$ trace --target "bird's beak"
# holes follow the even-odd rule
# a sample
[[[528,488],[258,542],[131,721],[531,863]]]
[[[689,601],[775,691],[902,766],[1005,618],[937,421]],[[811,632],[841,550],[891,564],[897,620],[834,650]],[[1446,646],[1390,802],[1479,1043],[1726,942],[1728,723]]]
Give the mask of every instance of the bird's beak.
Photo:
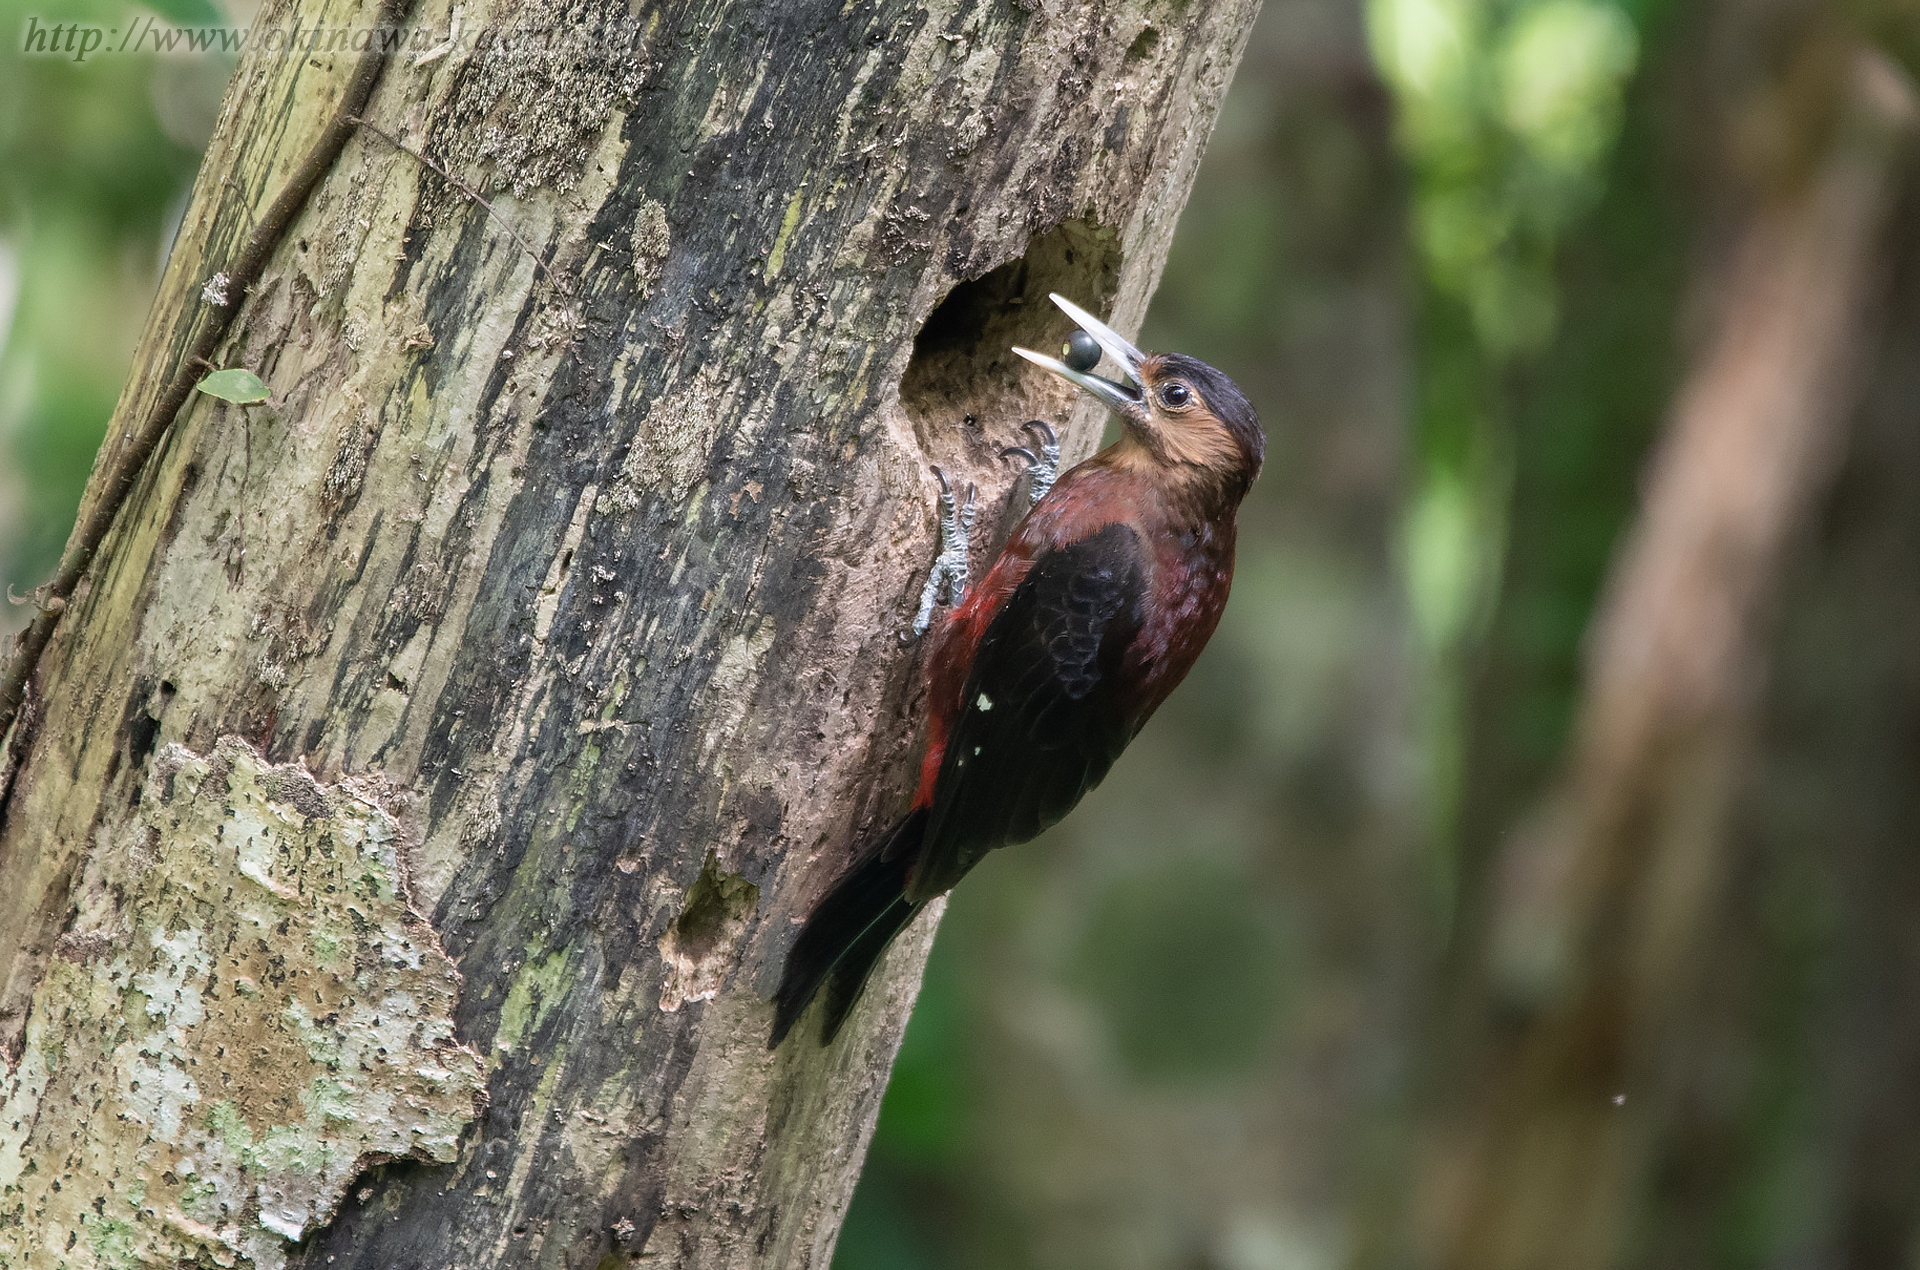
[[[1095,397],[1126,421],[1143,425],[1147,416],[1141,371],[1144,354],[1111,328],[1056,292],[1049,298],[1097,342],[1105,354],[1120,367],[1130,384],[1076,371],[1056,358],[1015,346],[1012,351],[1029,361],[1061,377]]]

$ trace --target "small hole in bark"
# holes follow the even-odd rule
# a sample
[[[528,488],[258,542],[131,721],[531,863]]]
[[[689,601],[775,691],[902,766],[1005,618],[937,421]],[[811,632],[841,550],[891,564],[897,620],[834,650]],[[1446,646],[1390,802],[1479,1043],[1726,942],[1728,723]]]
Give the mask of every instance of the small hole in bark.
[[[660,950],[668,971],[661,998],[661,1009],[672,1012],[685,1002],[712,999],[721,988],[748,920],[758,903],[758,887],[739,876],[721,871],[715,855],[709,852],[701,874],[689,890],[680,916],[660,939]]]
[[[128,738],[127,758],[129,767],[137,771],[155,750],[161,729],[159,715],[163,713],[177,690],[171,682],[162,682],[156,695],[143,686],[130,699],[126,725]],[[137,804],[138,794],[137,788],[133,797]]]
[[[1047,299],[1055,291],[1104,318],[1117,291],[1122,258],[1117,233],[1092,221],[1072,220],[1033,238],[1024,257],[954,287],[929,317],[919,333],[900,389],[902,405],[922,436],[950,431],[966,415],[976,416],[1000,444],[1000,432],[1037,415],[1062,424],[1074,403],[1074,391],[1011,353],[1013,344],[1055,354],[1074,324]]]
[[[161,727],[160,720],[142,711],[134,717],[129,726],[129,755],[132,767],[137,769],[154,752]]]

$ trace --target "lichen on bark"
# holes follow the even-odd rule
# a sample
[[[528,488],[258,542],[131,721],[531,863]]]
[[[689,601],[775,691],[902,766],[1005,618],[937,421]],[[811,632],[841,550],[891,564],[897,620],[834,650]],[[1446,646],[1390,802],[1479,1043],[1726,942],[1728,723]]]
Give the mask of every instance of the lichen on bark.
[[[37,993],[22,1053],[0,1092],[0,1263],[25,1268],[69,1264],[59,1246],[32,1243],[27,1232],[63,1230],[87,1241],[96,1265],[285,1263],[285,1246],[330,1219],[356,1173],[378,1161],[404,1158],[448,1162],[484,1101],[484,1068],[477,1054],[455,1042],[452,1015],[459,975],[408,898],[394,819],[347,785],[321,786],[298,765],[268,765],[244,742],[227,737],[206,757],[170,744],[153,757],[140,804],[123,829],[119,850],[94,853],[78,893],[80,906]]]

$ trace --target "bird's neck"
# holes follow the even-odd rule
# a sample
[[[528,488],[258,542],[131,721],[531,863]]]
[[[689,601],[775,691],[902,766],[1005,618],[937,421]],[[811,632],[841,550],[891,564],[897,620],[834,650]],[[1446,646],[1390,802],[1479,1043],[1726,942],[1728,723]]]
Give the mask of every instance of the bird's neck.
[[[1123,476],[1160,504],[1170,529],[1192,528],[1231,522],[1251,482],[1235,464],[1200,463],[1158,453],[1131,433],[1123,431],[1121,438],[1091,459]]]

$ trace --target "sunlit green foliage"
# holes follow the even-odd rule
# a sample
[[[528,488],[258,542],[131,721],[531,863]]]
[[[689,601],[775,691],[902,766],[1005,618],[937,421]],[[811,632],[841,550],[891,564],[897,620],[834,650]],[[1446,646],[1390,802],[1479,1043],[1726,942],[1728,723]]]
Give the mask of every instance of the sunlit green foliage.
[[[1554,249],[1562,232],[1598,195],[1600,170],[1617,132],[1621,88],[1636,61],[1637,39],[1633,21],[1614,0],[1371,0],[1369,14],[1376,64],[1395,93],[1401,142],[1416,176],[1413,213],[1416,240],[1430,281],[1443,294],[1467,305],[1477,341],[1495,359],[1539,350],[1553,334],[1556,307],[1553,282]]]
[[[0,579],[25,591],[49,574],[69,531],[82,488],[122,386],[156,282],[172,220],[179,215],[230,66],[210,58],[28,56],[21,51],[25,24],[98,23],[114,29],[145,12],[114,0],[0,0]],[[166,8],[180,19],[209,20],[205,1],[170,0]],[[18,621],[17,613],[0,613],[0,624]]]
[[[1679,371],[1674,315],[1683,283],[1685,212],[1666,166],[1652,92],[1640,91],[1629,102],[1619,149],[1606,170],[1606,190],[1580,231],[1564,245],[1556,279],[1566,312],[1556,339],[1529,370],[1513,410],[1513,478],[1502,592],[1481,648],[1480,714],[1470,760],[1483,804],[1502,817],[1534,792],[1562,751],[1578,692],[1580,644],[1619,531],[1632,514],[1643,456],[1662,420]],[[1467,830],[1485,840],[1504,830],[1490,822]],[[1668,22],[1656,13],[1649,24],[1656,36]]]
[[[1466,666],[1496,603],[1507,543],[1514,456],[1514,378],[1538,362],[1559,328],[1561,304],[1556,272],[1562,239],[1602,194],[1604,169],[1619,129],[1622,91],[1638,59],[1637,16],[1616,0],[1368,0],[1369,30],[1377,68],[1394,93],[1398,139],[1413,176],[1411,227],[1425,283],[1416,430],[1419,463],[1403,526],[1403,562],[1415,626],[1432,660],[1426,691],[1429,775],[1436,827],[1435,894],[1443,912],[1451,908],[1464,753]]]

